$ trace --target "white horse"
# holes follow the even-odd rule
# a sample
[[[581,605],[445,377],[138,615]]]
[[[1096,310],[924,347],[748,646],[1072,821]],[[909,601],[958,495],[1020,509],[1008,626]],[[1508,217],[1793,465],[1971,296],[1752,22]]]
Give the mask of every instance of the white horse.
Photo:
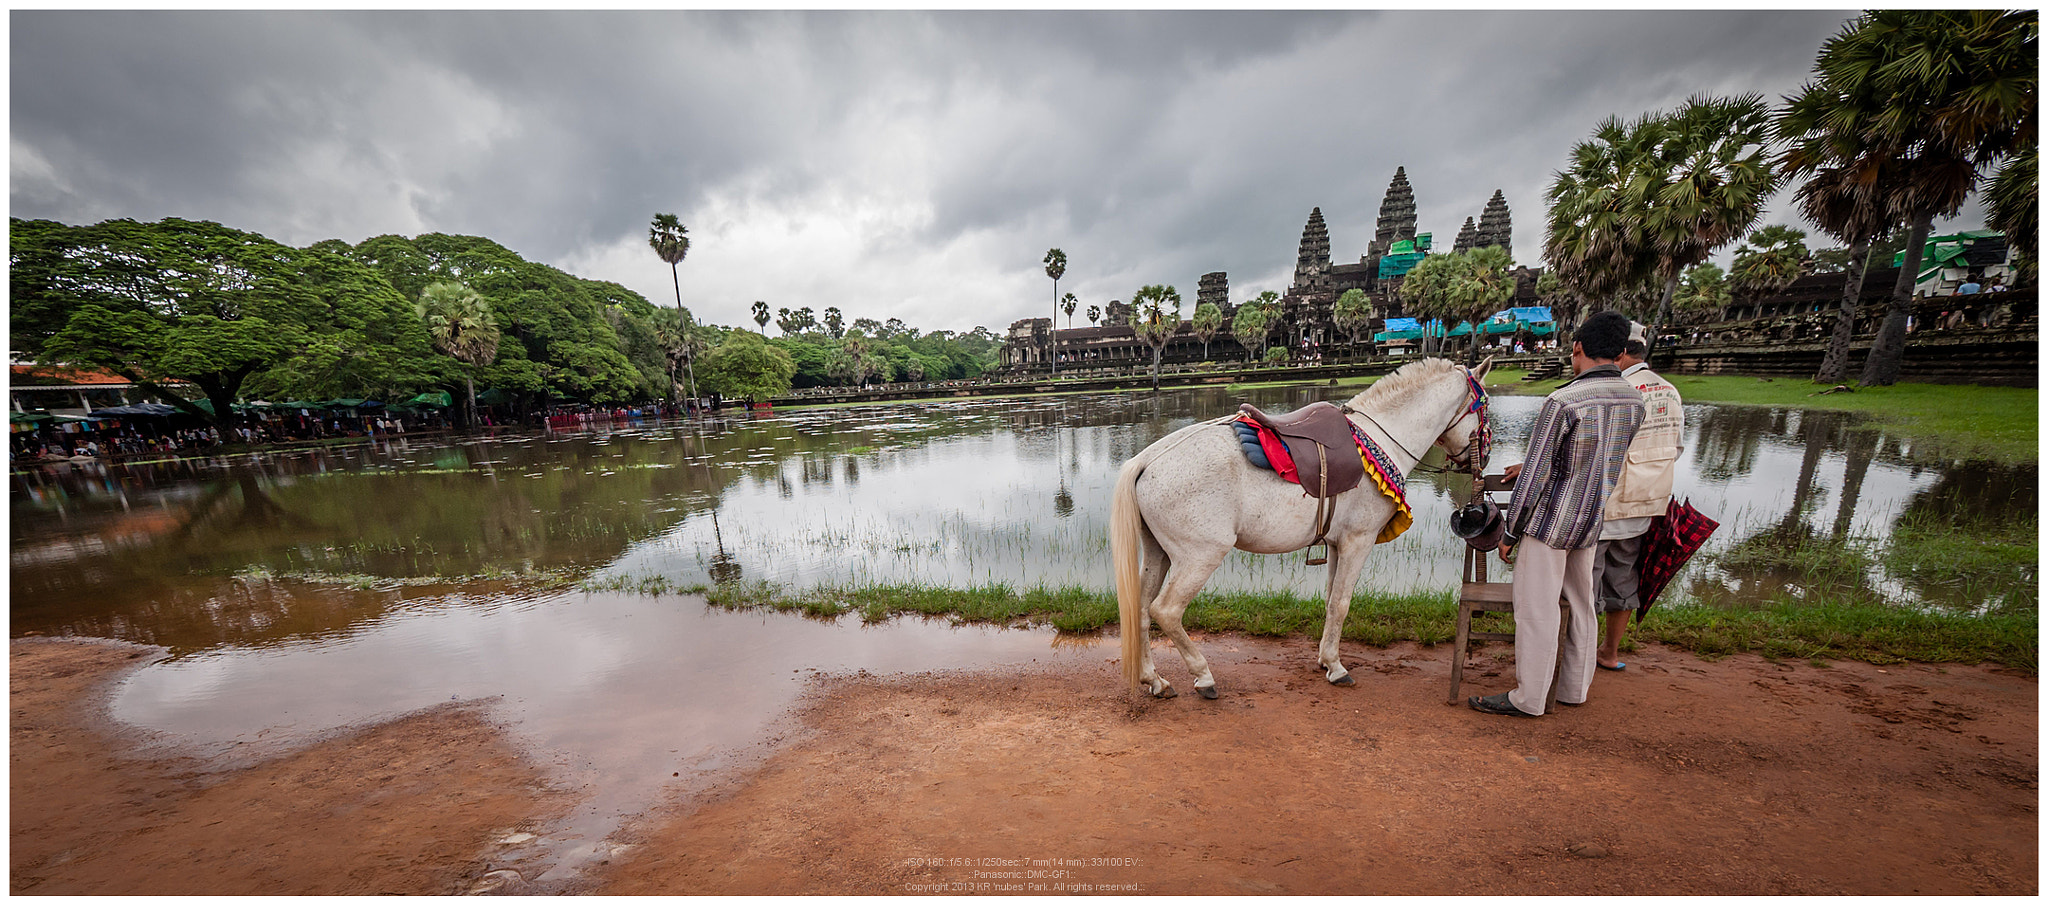
[[[1148,639],[1153,619],[1178,650],[1203,698],[1217,698],[1214,675],[1183,627],[1182,616],[1190,601],[1233,548],[1269,555],[1301,550],[1313,542],[1317,501],[1273,471],[1249,463],[1227,418],[1191,425],[1152,444],[1123,465],[1113,494],[1110,537],[1119,602],[1123,665],[1127,682],[1161,698],[1178,694],[1155,670]],[[1449,360],[1430,358],[1406,364],[1347,402],[1349,420],[1379,446],[1404,477],[1435,443],[1463,468],[1479,453],[1478,435],[1485,422],[1485,397],[1480,380],[1490,368],[1490,359],[1473,372]],[[1326,587],[1326,618],[1317,657],[1329,683],[1354,684],[1338,657],[1338,642],[1355,582],[1378,534],[1396,512],[1394,504],[1369,480],[1339,496],[1327,539],[1331,556]]]

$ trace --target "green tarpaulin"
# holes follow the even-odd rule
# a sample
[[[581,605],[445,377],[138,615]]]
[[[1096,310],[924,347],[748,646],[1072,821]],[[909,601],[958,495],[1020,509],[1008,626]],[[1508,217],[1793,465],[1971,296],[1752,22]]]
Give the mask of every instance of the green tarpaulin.
[[[452,395],[446,391],[423,392],[403,404],[414,406],[429,406],[445,408],[453,404]]]

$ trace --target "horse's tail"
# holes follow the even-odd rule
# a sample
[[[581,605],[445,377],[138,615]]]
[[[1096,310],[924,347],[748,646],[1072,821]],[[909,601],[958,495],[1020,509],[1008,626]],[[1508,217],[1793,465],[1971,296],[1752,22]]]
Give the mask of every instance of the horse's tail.
[[[1135,489],[1138,478],[1154,457],[1149,449],[1124,464],[1118,476],[1112,496],[1110,520],[1110,542],[1119,608],[1122,665],[1127,684],[1135,691],[1140,683],[1141,659],[1149,639],[1149,618],[1142,599],[1141,533],[1143,529],[1143,517],[1139,510]]]

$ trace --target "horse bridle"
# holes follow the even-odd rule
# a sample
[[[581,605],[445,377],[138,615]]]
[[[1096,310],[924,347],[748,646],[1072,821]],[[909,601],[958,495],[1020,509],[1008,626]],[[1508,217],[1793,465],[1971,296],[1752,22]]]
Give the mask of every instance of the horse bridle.
[[[1492,437],[1485,390],[1470,369],[1460,366],[1467,378],[1468,389],[1465,406],[1435,436],[1440,436],[1469,414],[1477,414],[1479,423],[1468,439],[1466,446],[1456,453],[1447,453],[1447,458],[1460,467],[1457,471],[1472,474],[1476,480],[1484,469],[1490,450]],[[1356,414],[1373,424],[1391,442],[1414,460],[1414,470],[1438,473],[1453,473],[1454,469],[1422,465],[1426,452],[1419,454],[1407,447],[1394,432],[1388,430],[1368,413],[1351,407],[1346,403],[1339,407],[1346,414]]]

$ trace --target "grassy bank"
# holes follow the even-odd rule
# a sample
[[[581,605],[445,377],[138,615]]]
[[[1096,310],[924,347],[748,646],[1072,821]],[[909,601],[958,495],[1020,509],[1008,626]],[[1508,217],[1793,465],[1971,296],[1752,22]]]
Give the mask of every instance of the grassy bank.
[[[1856,412],[1869,416],[1870,422],[1913,438],[1937,442],[1943,455],[1959,458],[1986,458],[2007,463],[2036,460],[2039,450],[2038,389],[1906,383],[1817,396],[1829,387],[1797,379],[1666,374],[1687,402],[1727,405],[1755,405]],[[1561,384],[1560,380],[1520,383],[1525,372],[1502,371],[1488,381],[1499,392],[1544,394]]]
[[[1993,663],[2035,673],[2038,659],[2038,619],[2034,612],[1968,616],[1925,612],[1852,601],[1809,601],[1780,601],[1750,610],[1732,611],[1690,606],[1660,606],[1630,635],[1714,657],[1743,652],[1802,660],[1856,659],[1871,662]],[[998,584],[964,589],[914,585],[893,585],[793,590],[762,582],[682,587],[658,577],[585,582],[585,589],[655,593],[703,593],[710,604],[733,610],[761,609],[796,612],[819,619],[854,615],[871,624],[902,615],[939,616],[965,622],[1010,625],[1048,625],[1067,633],[1091,632],[1117,625],[1114,594],[1077,588],[1020,590]],[[1323,616],[1322,600],[1284,594],[1202,594],[1185,615],[1189,629],[1269,636],[1320,636]],[[1435,646],[1455,638],[1455,606],[1448,592],[1396,596],[1356,595],[1343,634],[1345,641],[1380,646],[1408,640]]]

